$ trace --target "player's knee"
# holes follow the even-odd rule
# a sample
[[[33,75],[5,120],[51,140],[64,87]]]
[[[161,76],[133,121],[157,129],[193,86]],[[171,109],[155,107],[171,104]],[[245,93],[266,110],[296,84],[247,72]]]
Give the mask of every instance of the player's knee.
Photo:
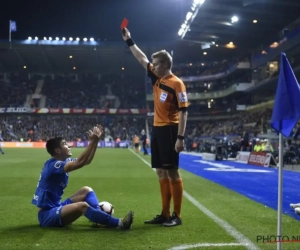
[[[82,191],[86,194],[87,194],[92,191],[94,190],[92,188],[88,186],[85,186],[81,188]]]
[[[159,179],[164,179],[168,178],[168,174],[167,174],[166,170],[157,168],[156,171],[157,175]]]
[[[167,170],[168,178],[169,176],[170,180],[175,181],[181,178],[180,174],[178,169],[169,169],[171,170]]]
[[[87,210],[89,206],[87,202],[78,202],[77,205],[79,210],[83,213],[85,213],[86,209]]]

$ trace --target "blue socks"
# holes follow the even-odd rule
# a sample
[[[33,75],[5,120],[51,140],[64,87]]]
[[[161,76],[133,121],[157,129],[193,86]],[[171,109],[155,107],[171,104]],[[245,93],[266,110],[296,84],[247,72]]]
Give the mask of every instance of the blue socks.
[[[85,199],[85,203],[86,201],[89,205],[90,206],[86,211],[84,215],[92,222],[104,225],[111,227],[118,227],[119,225],[119,219],[117,219],[106,213],[101,210],[99,206],[99,202],[94,191],[92,191],[88,193]]]
[[[89,206],[84,215],[86,217],[92,222],[104,225],[111,227],[118,227],[119,225],[119,219],[115,218],[99,209],[99,210]]]
[[[99,204],[98,197],[97,199],[96,195],[94,191],[89,192],[86,196],[86,197],[84,201],[86,202],[92,207],[96,209],[100,209]]]

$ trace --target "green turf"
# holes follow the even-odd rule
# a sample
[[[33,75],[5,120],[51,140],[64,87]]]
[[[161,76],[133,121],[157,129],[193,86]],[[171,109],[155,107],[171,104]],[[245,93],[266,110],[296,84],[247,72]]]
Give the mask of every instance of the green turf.
[[[135,212],[135,220],[131,231],[122,231],[117,229],[91,228],[91,224],[84,216],[70,226],[58,229],[44,229],[39,227],[37,223],[37,212],[34,206],[30,204],[38,180],[42,165],[48,156],[44,149],[5,149],[6,155],[0,155],[0,181],[1,185],[0,200],[0,250],[31,249],[55,250],[66,249],[168,249],[176,246],[203,243],[239,243],[232,236],[196,207],[184,198],[182,207],[183,225],[173,228],[165,228],[155,225],[144,225],[143,221],[152,217],[160,211],[160,197],[158,181],[154,172],[140,159],[127,149],[99,149],[92,164],[70,174],[69,185],[65,192],[64,199],[83,186],[91,186],[96,192],[100,200],[107,200],[115,206],[115,217],[122,217],[132,208]],[[238,230],[255,244],[257,235],[276,235],[277,212],[261,205],[225,188],[187,172],[182,171],[185,191],[216,215]],[[297,235],[299,222],[290,217],[283,215],[283,235]],[[226,247],[200,247],[192,249],[247,249],[243,246],[228,246]],[[285,243],[283,249],[300,249],[300,243]],[[258,244],[261,249],[276,249],[276,244]],[[83,149],[73,149],[74,156],[78,155]],[[150,163],[149,156],[140,155]]]

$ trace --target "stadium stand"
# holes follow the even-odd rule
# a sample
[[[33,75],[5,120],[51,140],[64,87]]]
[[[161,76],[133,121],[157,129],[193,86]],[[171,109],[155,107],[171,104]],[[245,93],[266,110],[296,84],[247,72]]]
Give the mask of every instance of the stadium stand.
[[[86,140],[85,132],[93,123],[98,122],[105,125],[105,140],[130,140],[134,134],[140,134],[141,130],[146,128],[149,136],[152,129],[153,102],[152,88],[143,70],[127,53],[128,48],[107,44],[98,48],[80,45],[67,49],[63,46],[51,46],[47,44],[40,46],[15,43],[12,50],[16,50],[23,60],[19,61],[10,50],[5,49],[7,45],[0,43],[1,72],[0,79],[3,87],[0,93],[0,113],[1,128],[4,140],[45,141],[50,137],[59,135],[67,137],[69,141]],[[251,51],[239,51],[239,55],[233,53],[231,57],[222,58],[217,56],[216,48],[207,51],[220,60],[205,60],[197,54],[201,60],[193,58],[190,62],[176,59],[188,49],[185,45],[181,45],[182,49],[175,50],[175,59],[173,72],[185,82],[190,103],[189,110],[189,119],[186,131],[186,151],[213,152],[217,142],[226,144],[227,157],[232,156],[239,150],[253,150],[259,139],[271,143],[275,158],[278,144],[277,138],[269,124],[279,71],[280,50],[285,49],[296,76],[300,75],[300,40],[299,19],[295,21],[289,25],[288,32],[280,33],[278,40],[270,45]],[[287,153],[292,145],[298,145],[293,136],[299,131],[297,126],[287,145]],[[140,45],[149,55],[158,48],[151,45]],[[27,62],[28,66],[20,70],[23,61]],[[190,46],[188,54],[195,50],[195,46]],[[290,161],[299,155],[296,154],[285,161]],[[25,108],[20,115],[18,107]],[[243,142],[247,136],[247,146]],[[30,61],[32,54],[35,62]],[[101,74],[98,67],[102,67]],[[13,108],[10,114],[9,107]]]
[[[1,90],[0,93],[0,106],[3,107],[23,107],[26,100],[26,95],[28,94],[32,94],[36,87],[36,80],[39,78],[36,75],[33,79],[29,80],[25,78],[27,77],[12,74],[10,77],[9,81],[4,81],[2,78],[0,81]]]
[[[80,75],[78,80],[75,80],[71,77],[65,77],[59,76],[54,79],[48,78],[46,80],[42,92],[46,97],[46,107],[51,108],[121,108],[145,108],[145,102],[144,85],[141,80],[134,77],[119,75],[104,76],[100,79],[92,75]]]
[[[105,140],[115,140],[119,138],[122,140],[129,140],[135,134],[140,134],[141,130],[144,129],[145,121],[145,117],[120,117],[110,116],[106,117],[79,115],[81,116],[51,115],[11,115],[9,116],[1,116],[1,130],[5,141],[18,141],[22,138],[22,141],[45,141],[52,137],[59,136],[65,137],[68,141],[87,140],[86,131],[88,131],[93,124],[103,124],[105,128]]]

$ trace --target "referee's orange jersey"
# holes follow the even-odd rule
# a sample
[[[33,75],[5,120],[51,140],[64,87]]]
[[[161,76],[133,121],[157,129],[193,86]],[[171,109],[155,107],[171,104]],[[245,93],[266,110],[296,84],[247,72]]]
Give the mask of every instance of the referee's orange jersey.
[[[177,124],[179,123],[179,110],[185,110],[188,106],[188,100],[185,86],[181,79],[180,79],[173,74],[169,76],[164,78],[160,78],[155,75],[152,70],[153,66],[150,62],[148,65],[148,76],[151,78],[153,86],[154,102],[154,126],[163,126]]]

